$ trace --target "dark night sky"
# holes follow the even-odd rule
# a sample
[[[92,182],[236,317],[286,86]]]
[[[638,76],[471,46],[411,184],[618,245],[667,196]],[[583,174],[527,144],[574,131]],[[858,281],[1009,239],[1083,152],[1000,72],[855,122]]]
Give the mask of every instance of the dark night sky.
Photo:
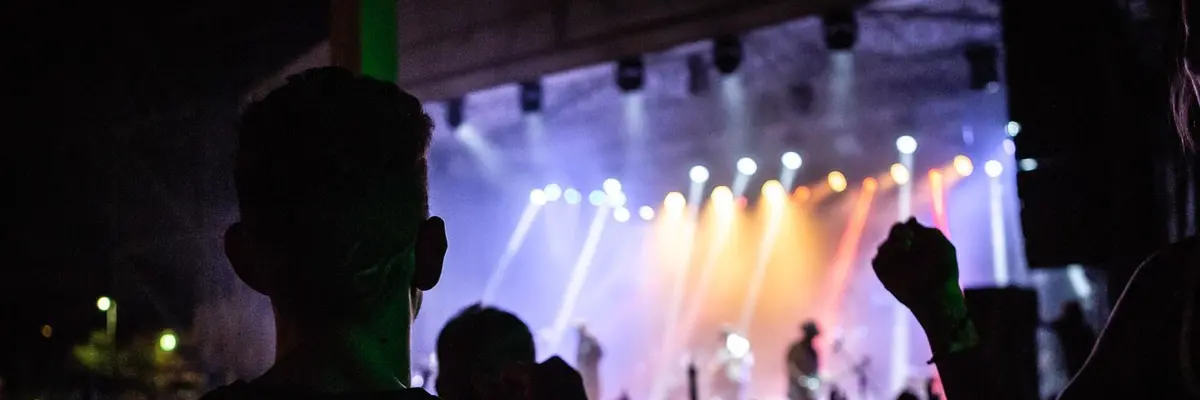
[[[246,91],[326,36],[328,0],[219,1],[155,3],[137,6],[98,2],[52,6],[34,2],[3,6],[5,19],[4,26],[18,30],[5,36],[7,80],[4,91],[10,113],[4,166],[9,191],[4,202],[9,257],[0,272],[0,360],[16,360],[30,327],[57,321],[65,326],[92,324],[95,296],[112,293],[129,296],[128,319],[145,321],[144,329],[159,329],[153,325],[189,323],[194,287],[190,282],[207,274],[204,255],[216,248],[211,239],[234,209],[228,168],[239,101]],[[138,286],[178,295],[152,299],[136,297]]]

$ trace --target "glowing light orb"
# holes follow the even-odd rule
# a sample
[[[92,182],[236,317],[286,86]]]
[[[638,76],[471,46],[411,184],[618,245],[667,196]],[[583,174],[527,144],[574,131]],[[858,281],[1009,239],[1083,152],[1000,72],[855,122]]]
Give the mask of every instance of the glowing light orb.
[[[1011,155],[1015,154],[1016,149],[1016,145],[1012,139],[1005,139],[1002,143],[1003,150],[1006,154]]]
[[[811,189],[805,186],[801,186],[796,188],[793,193],[793,197],[798,201],[803,202],[809,200],[811,196]]]
[[[953,160],[953,166],[955,170],[960,176],[965,177],[969,176],[973,173],[974,168],[973,164],[969,157],[962,155],[957,155]]]
[[[105,296],[98,299],[96,303],[97,307],[100,311],[108,311],[112,305],[111,299]]]
[[[899,163],[894,163],[890,168],[889,172],[892,179],[896,184],[900,185],[904,185],[910,182],[911,178],[911,174],[907,167]]]
[[[543,189],[547,201],[551,201],[551,202],[559,200],[563,194],[563,190],[559,185],[555,184],[548,184]]]
[[[831,189],[835,192],[839,193],[843,191],[847,188],[848,183],[846,178],[842,172],[838,171],[833,171],[828,174],[827,181]]]
[[[799,169],[802,165],[803,160],[799,154],[795,152],[785,152],[781,158],[781,162],[786,169],[791,170],[795,170]]]
[[[1034,159],[1029,158],[1020,160],[1018,165],[1021,171],[1027,172],[1036,170],[1038,167],[1038,162]]]
[[[985,163],[985,172],[988,176],[993,177],[999,177],[1003,172],[1003,167],[1002,163],[996,160],[990,160]]]
[[[648,206],[643,206],[639,208],[639,216],[644,220],[650,220],[654,218],[655,212],[653,208]]]
[[[776,180],[770,180],[763,184],[762,191],[763,197],[769,202],[775,204],[782,203],[786,198],[786,191],[781,183]]]
[[[730,354],[735,358],[741,358],[747,355],[750,350],[750,344],[749,340],[737,334],[729,334],[726,338],[726,347]]]
[[[603,182],[602,187],[605,193],[611,195],[622,191],[622,186],[620,182],[616,179],[612,178],[608,178]]]
[[[896,142],[897,150],[903,154],[914,154],[918,147],[918,142],[911,136],[905,135],[898,138]]]
[[[607,195],[602,191],[598,190],[594,190],[589,194],[588,199],[591,204],[595,206],[599,206],[605,203],[607,199]]]
[[[571,188],[567,188],[563,193],[563,199],[569,204],[577,204],[581,202],[582,198],[581,194],[578,190]]]
[[[547,196],[545,192],[541,189],[534,189],[530,192],[529,201],[534,205],[544,205],[547,201]]]
[[[736,165],[738,172],[744,175],[753,175],[757,170],[757,165],[755,161],[747,157],[743,157],[737,161]]]
[[[682,193],[678,192],[671,192],[666,195],[664,202],[664,207],[669,210],[675,210],[675,211],[683,209],[686,205],[686,200]]]
[[[711,198],[713,202],[719,205],[729,205],[734,201],[732,192],[730,188],[726,186],[719,186],[714,188],[711,194]]]
[[[876,179],[871,177],[866,177],[863,181],[862,185],[864,189],[869,190],[874,190],[878,187],[878,183]]]
[[[608,203],[614,207],[624,207],[627,201],[627,196],[622,192],[617,192],[609,193],[607,196]]]
[[[171,352],[176,348],[177,344],[177,338],[175,334],[170,332],[165,332],[160,337],[159,344],[159,348],[164,351]]]
[[[698,183],[702,183],[706,182],[709,178],[709,172],[707,168],[703,166],[698,165],[691,168],[689,172],[689,177],[692,182]]]
[[[614,209],[613,214],[614,218],[619,222],[625,222],[629,220],[631,216],[629,210],[623,207],[619,207]]]
[[[1011,137],[1015,137],[1020,133],[1021,129],[1021,125],[1017,122],[1013,121],[1010,121],[1006,124],[1005,129],[1006,133]]]

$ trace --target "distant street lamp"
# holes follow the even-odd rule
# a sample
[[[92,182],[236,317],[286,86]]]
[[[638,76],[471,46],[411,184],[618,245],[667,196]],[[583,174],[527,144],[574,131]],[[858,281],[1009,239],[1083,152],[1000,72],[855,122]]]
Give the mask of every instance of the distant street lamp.
[[[110,298],[105,296],[99,298],[96,303],[97,307],[100,311],[108,311],[112,303]]]
[[[97,300],[96,305],[98,309],[106,314],[106,333],[110,341],[115,341],[115,337],[117,325],[117,303],[113,300],[106,296],[102,296]]]
[[[159,348],[164,351],[169,352],[173,351],[176,347],[178,343],[178,339],[176,335],[172,332],[168,330],[161,335],[159,341]]]

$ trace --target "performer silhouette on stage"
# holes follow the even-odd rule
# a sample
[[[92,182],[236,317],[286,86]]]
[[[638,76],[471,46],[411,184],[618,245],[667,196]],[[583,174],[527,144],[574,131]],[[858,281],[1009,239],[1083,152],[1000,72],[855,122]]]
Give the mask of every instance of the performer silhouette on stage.
[[[589,399],[596,400],[601,398],[599,375],[599,363],[603,355],[599,342],[591,333],[583,323],[578,323],[577,328],[578,339],[577,358],[576,363],[583,380],[587,394]]]
[[[709,398],[715,400],[741,400],[746,398],[746,389],[749,385],[750,371],[754,363],[749,340],[727,328],[722,331],[720,346],[714,361],[717,371],[713,375],[711,390],[712,394]]]
[[[808,321],[802,325],[802,338],[791,345],[787,355],[788,387],[788,400],[812,400],[817,398],[815,392],[820,384],[818,373],[818,356],[812,341],[820,334],[814,321]]]

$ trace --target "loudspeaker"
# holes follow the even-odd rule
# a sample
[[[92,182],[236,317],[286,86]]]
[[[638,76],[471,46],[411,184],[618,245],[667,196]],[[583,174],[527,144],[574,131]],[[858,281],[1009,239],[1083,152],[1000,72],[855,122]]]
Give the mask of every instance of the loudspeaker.
[[[1103,268],[1133,264],[1166,243],[1166,218],[1162,209],[1159,166],[1154,159],[1162,152],[1161,139],[1171,137],[1167,112],[1168,90],[1166,75],[1149,65],[1135,38],[1131,14],[1117,0],[1069,0],[1048,2],[1036,0],[1004,0],[1001,7],[1010,118],[1020,129],[1011,131],[1016,147],[1017,183],[1028,263],[1034,268],[1080,264]]]
[[[1025,399],[1034,400],[1040,397],[1037,357],[1037,328],[1039,324],[1037,294],[1033,290],[1017,288],[966,289],[965,296],[968,309],[980,335],[982,352],[985,358],[991,362],[992,371],[1000,384],[996,389],[1004,392],[994,394],[994,398],[1021,400]]]

